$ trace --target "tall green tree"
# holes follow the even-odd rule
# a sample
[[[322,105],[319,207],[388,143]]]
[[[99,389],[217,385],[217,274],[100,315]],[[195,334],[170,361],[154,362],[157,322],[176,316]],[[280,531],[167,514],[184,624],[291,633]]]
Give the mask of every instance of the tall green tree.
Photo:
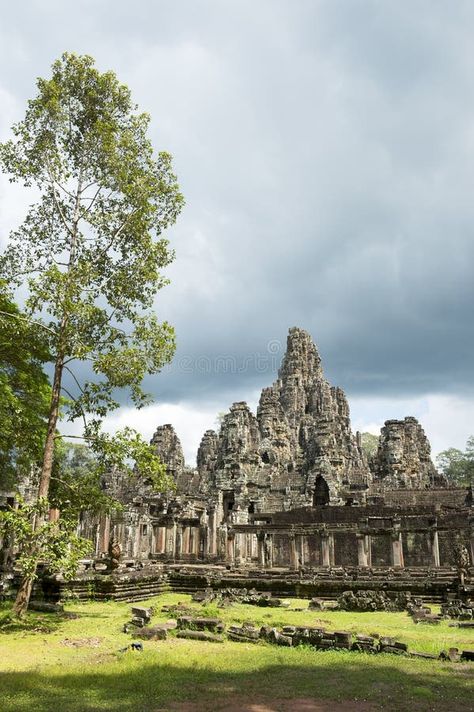
[[[47,376],[42,368],[49,359],[46,336],[44,331],[31,324],[9,297],[4,283],[0,282],[0,457],[0,489],[14,489],[19,474],[28,472],[41,462],[46,431],[51,389]]]
[[[145,375],[158,372],[174,353],[174,331],[166,322],[160,323],[152,308],[155,293],[167,282],[160,272],[174,257],[162,232],[174,222],[184,203],[167,152],[155,154],[147,134],[150,117],[137,111],[128,88],[120,83],[113,72],[99,73],[91,57],[66,53],[52,65],[52,78],[37,80],[37,96],[29,101],[24,119],[13,127],[14,138],[0,146],[0,164],[13,180],[39,191],[39,200],[31,207],[0,260],[0,277],[12,285],[27,284],[26,315],[48,328],[48,347],[53,363],[52,391],[38,491],[40,503],[48,498],[53,464],[54,448],[61,395],[66,372],[74,385],[68,388],[68,418],[84,418],[84,437],[105,459],[114,460],[114,443],[100,430],[101,418],[118,405],[116,389],[128,388],[133,402],[139,408],[149,401],[140,386]],[[26,610],[34,577],[29,573],[23,578],[14,608],[19,616]],[[123,435],[156,474],[156,485],[165,475],[145,453],[137,435],[128,432]],[[74,374],[74,362],[87,362],[92,377],[81,380]],[[131,449],[117,442],[116,457]]]
[[[436,459],[437,465],[440,470],[445,476],[450,483],[462,487],[467,487],[474,483],[474,436],[470,436],[467,441],[466,446],[464,451],[454,448],[449,448],[438,455]]]
[[[379,436],[373,434],[368,432],[362,432],[361,435],[361,441],[362,449],[367,458],[371,458],[375,456],[377,452],[379,441]]]

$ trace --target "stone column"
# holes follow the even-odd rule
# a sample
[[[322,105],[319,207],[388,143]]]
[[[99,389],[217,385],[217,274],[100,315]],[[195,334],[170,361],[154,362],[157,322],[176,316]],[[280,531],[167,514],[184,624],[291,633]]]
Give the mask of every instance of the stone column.
[[[322,565],[326,567],[330,567],[330,551],[329,536],[327,532],[321,532],[321,551]]]
[[[431,532],[431,560],[432,566],[436,567],[440,567],[440,563],[439,540],[437,527],[434,527]]]
[[[258,560],[260,568],[265,568],[266,564],[265,547],[265,532],[259,531],[257,535],[258,547]]]
[[[470,532],[470,546],[471,562],[471,566],[474,566],[474,519],[471,519],[470,522],[471,527]]]
[[[105,553],[108,551],[109,540],[110,536],[110,515],[101,515],[100,519],[99,532],[98,554]]]
[[[357,534],[358,561],[358,566],[366,568],[368,565],[366,545],[366,538],[364,534]]]
[[[183,545],[183,529],[181,525],[176,524],[176,533],[175,540],[176,544],[175,553],[175,558],[180,559],[182,555],[183,551],[182,547]]]
[[[364,537],[366,551],[367,557],[367,564],[370,568],[372,565],[372,556],[371,541],[371,536],[366,534]]]
[[[296,537],[294,533],[289,533],[289,541],[290,563],[290,568],[296,570],[298,569],[298,559],[296,543]]]
[[[258,558],[258,541],[257,534],[255,533],[251,535],[251,558],[259,559]]]
[[[273,568],[273,535],[267,532],[265,539],[265,548],[266,568]]]
[[[182,527],[182,548],[181,553],[185,555],[190,553],[189,552],[190,529],[190,527],[186,525]]]
[[[160,526],[161,536],[161,548],[160,553],[165,554],[166,550],[167,542],[167,528],[166,526],[162,526],[161,528]]]
[[[173,521],[167,524],[166,531],[166,536],[165,551],[166,555],[170,557],[170,558],[174,558],[175,554],[176,538],[176,523]]]
[[[249,533],[248,532],[245,536],[245,552],[246,562],[250,562],[252,558],[252,542],[253,534]]]
[[[141,544],[141,528],[140,519],[136,518],[137,520],[135,524],[135,535],[133,539],[133,545],[131,555],[134,558],[138,558],[139,556]]]
[[[302,566],[306,565],[305,564],[305,536],[301,534],[298,538],[299,564]]]
[[[234,536],[234,559],[236,564],[238,565],[242,563],[242,556],[241,537],[242,535],[238,532],[236,532]]]
[[[215,508],[211,508],[209,515],[208,534],[209,543],[208,550],[209,556],[215,557],[217,554],[217,516]]]
[[[329,536],[329,543],[330,561],[330,565],[333,566],[335,565],[335,549],[334,538],[334,534],[330,533]]]
[[[402,536],[401,532],[396,529],[392,530],[392,565],[395,567],[404,567],[403,548]]]
[[[235,558],[235,532],[231,530],[227,532],[226,561],[231,564],[234,564]]]
[[[209,537],[210,533],[207,525],[201,524],[199,528],[198,547],[198,557],[203,560],[209,556]]]

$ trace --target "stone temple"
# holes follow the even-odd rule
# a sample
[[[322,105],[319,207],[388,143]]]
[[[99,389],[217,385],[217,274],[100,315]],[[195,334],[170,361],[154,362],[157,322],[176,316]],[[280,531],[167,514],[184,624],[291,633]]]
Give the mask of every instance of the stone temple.
[[[262,391],[256,414],[243,402],[234,403],[223,418],[219,431],[206,430],[197,451],[196,468],[187,468],[178,436],[171,424],[159,425],[151,441],[175,482],[175,491],[157,494],[138,475],[134,483],[114,472],[103,485],[123,503],[123,511],[111,517],[82,514],[79,532],[93,541],[96,555],[70,585],[78,595],[92,588],[99,595],[132,596],[135,588],[156,592],[165,584],[184,591],[217,581],[224,585],[252,585],[300,595],[333,595],[348,588],[396,588],[442,595],[457,581],[456,549],[463,548],[474,566],[474,512],[471,491],[449,487],[432,462],[429,442],[419,422],[414,417],[385,421],[375,455],[368,459],[362,449],[360,433],[352,433],[347,399],[341,388],[330,385],[324,376],[320,356],[308,332],[294,327],[288,333],[287,349],[276,382]],[[111,546],[121,553],[111,573]]]

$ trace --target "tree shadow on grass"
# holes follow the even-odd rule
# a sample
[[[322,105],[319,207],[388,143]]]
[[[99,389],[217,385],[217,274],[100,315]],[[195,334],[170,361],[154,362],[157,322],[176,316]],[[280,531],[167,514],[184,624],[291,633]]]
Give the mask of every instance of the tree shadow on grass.
[[[63,614],[53,613],[27,613],[25,617],[20,620],[12,616],[8,610],[0,614],[0,635],[9,634],[21,634],[52,633],[60,629],[62,625],[70,619],[71,615],[67,613]]]
[[[0,635],[5,634],[52,633],[61,629],[62,625],[73,619],[92,618],[104,620],[104,611],[99,611],[95,612],[86,610],[74,611],[65,610],[63,613],[59,612],[50,612],[28,611],[23,619],[18,619],[12,616],[11,611],[11,605],[3,603],[0,607]]]
[[[111,665],[100,666],[110,656],[98,654],[96,668],[79,673],[55,673],[31,671],[3,673],[0,678],[0,696],[2,712],[49,712],[56,709],[74,712],[162,712],[169,710],[191,710],[195,712],[215,712],[238,709],[244,712],[255,710],[255,703],[266,704],[268,710],[280,710],[279,705],[272,707],[272,700],[311,699],[320,700],[359,701],[361,710],[393,712],[412,710],[419,712],[436,712],[448,709],[452,712],[470,712],[472,708],[472,687],[474,667],[469,665],[452,665],[448,673],[438,663],[414,666],[413,672],[406,672],[384,660],[375,666],[368,665],[360,654],[356,659],[322,665],[278,664],[243,672],[219,672],[194,665],[161,663],[127,652]],[[238,707],[234,706],[232,700],[238,700]],[[186,707],[185,701],[195,704]]]

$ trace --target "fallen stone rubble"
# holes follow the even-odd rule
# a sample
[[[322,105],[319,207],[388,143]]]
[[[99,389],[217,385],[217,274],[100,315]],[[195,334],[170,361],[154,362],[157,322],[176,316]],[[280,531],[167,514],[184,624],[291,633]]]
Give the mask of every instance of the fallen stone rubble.
[[[319,650],[336,649],[344,649],[353,651],[373,653],[386,653],[428,659],[438,659],[452,661],[474,661],[474,651],[468,650],[460,651],[456,648],[452,648],[447,651],[442,651],[439,656],[423,652],[409,651],[407,644],[388,636],[371,636],[344,631],[327,632],[324,628],[308,626],[284,626],[281,631],[269,626],[264,626],[259,629],[247,623],[240,626],[230,626],[228,633],[228,638],[236,642],[257,643],[262,640],[272,644],[289,647],[300,645],[309,645]]]
[[[217,618],[183,616],[177,619],[177,626],[179,630],[190,629],[201,631],[208,631],[218,633],[222,633],[225,629],[225,625],[221,619]]]
[[[270,626],[257,627],[251,622],[247,621],[240,625],[232,625],[228,628],[227,637],[231,641],[255,644],[262,641],[272,644],[287,647],[307,645],[319,650],[340,649],[377,654],[386,653],[429,659],[439,659],[452,662],[463,661],[474,661],[474,650],[465,650],[461,651],[457,648],[451,648],[436,655],[408,650],[408,645],[389,636],[357,634],[350,631],[328,631],[322,626],[283,626],[281,630]],[[133,623],[133,632],[139,638],[152,641],[167,640],[168,631],[177,628],[177,638],[222,643],[224,639],[225,625],[221,618],[186,615],[150,626],[148,624],[154,611],[150,608],[132,607],[133,620],[141,621],[138,625]],[[415,601],[413,611],[429,616],[433,615],[428,607],[417,607],[420,601]],[[130,624],[125,624],[124,628],[125,632],[132,632],[129,628]],[[172,607],[162,607],[168,610]]]
[[[465,602],[460,599],[454,599],[441,605],[441,612],[444,616],[448,616],[451,618],[466,621],[474,620],[474,601],[469,601]]]
[[[360,611],[364,612],[375,611],[405,611],[410,600],[410,594],[404,592],[389,594],[383,591],[367,590],[361,590],[355,591],[349,590],[343,592],[338,599],[338,609],[348,611]]]
[[[242,603],[266,607],[285,607],[286,605],[282,600],[273,596],[268,592],[259,592],[255,589],[237,588],[224,588],[217,590],[210,588],[206,588],[195,592],[192,597],[192,601],[201,603],[205,605],[209,603],[216,603],[218,607],[226,607],[235,603]]]

